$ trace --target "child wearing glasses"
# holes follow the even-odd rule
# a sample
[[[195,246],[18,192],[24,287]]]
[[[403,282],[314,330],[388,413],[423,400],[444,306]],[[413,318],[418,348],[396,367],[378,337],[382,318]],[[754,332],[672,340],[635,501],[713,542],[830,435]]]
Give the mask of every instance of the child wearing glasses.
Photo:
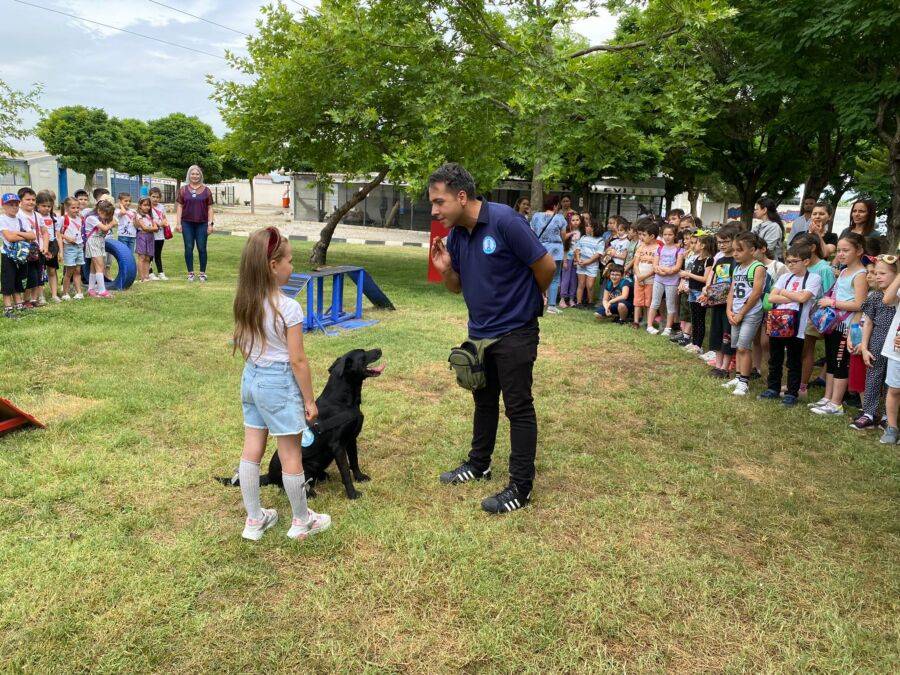
[[[779,277],[769,295],[773,308],[770,312],[767,330],[769,334],[769,370],[767,388],[757,398],[773,400],[780,398],[783,364],[787,353],[787,389],[782,401],[784,406],[793,406],[797,404],[801,382],[803,349],[806,328],[809,322],[809,315],[815,300],[822,295],[822,281],[820,276],[809,269],[812,262],[813,248],[810,244],[794,244],[789,247],[786,256],[787,273]]]

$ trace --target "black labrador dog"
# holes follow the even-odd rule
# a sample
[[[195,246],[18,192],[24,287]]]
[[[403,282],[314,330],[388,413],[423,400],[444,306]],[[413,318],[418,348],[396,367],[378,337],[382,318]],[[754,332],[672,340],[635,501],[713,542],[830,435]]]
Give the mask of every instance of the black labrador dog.
[[[359,468],[357,439],[362,430],[364,419],[361,409],[361,392],[364,381],[369,378],[380,376],[385,367],[373,365],[380,360],[382,353],[380,349],[367,350],[355,349],[336,359],[329,369],[330,377],[321,395],[317,398],[318,420],[311,426],[316,438],[311,445],[302,449],[303,466],[308,485],[307,492],[309,497],[315,496],[314,486],[328,479],[327,468],[336,461],[348,499],[356,499],[362,494],[355,489],[353,481],[362,482],[371,479]],[[261,477],[261,485],[272,484],[282,486],[282,467],[276,451],[269,462],[268,476]],[[239,482],[236,474],[233,478],[218,479],[223,483],[236,486]]]

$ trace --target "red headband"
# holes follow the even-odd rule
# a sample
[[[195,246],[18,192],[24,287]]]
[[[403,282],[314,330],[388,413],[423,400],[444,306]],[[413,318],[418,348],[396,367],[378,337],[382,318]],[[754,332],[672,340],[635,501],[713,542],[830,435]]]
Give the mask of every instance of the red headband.
[[[271,259],[273,254],[278,247],[281,237],[278,229],[273,226],[267,228],[269,235],[269,239],[267,247],[267,259]]]

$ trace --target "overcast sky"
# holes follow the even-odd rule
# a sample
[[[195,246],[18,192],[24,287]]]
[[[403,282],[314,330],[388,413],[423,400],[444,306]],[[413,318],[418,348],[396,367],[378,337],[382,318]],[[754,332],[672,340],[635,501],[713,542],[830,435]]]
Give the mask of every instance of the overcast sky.
[[[147,0],[27,0],[30,3],[182,45],[210,54],[201,54],[102,27],[11,0],[0,0],[0,15],[6,28],[0,44],[0,78],[15,89],[28,90],[34,82],[45,87],[40,103],[46,109],[75,104],[104,108],[110,116],[152,119],[176,112],[199,116],[219,135],[226,131],[213,102],[209,100],[211,89],[205,80],[208,73],[224,78],[230,70],[227,62],[213,55],[224,55],[226,48],[243,54],[244,36],[190,17]],[[161,0],[162,3],[244,33],[254,33],[259,10],[269,0]],[[581,22],[576,28],[593,42],[601,42],[611,36],[615,23],[608,14]],[[315,8],[319,0],[287,0],[286,4],[300,12],[299,3]],[[41,149],[38,139],[31,138],[16,145],[23,150]],[[30,116],[26,123],[33,125],[37,118]]]

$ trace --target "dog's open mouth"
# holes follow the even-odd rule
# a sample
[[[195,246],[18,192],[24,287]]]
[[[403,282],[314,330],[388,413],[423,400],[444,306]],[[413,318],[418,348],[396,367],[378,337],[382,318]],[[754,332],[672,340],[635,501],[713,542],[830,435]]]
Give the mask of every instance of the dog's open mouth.
[[[372,377],[377,377],[381,375],[385,369],[386,365],[380,365],[376,366],[371,366],[366,368],[366,372],[367,376]]]

